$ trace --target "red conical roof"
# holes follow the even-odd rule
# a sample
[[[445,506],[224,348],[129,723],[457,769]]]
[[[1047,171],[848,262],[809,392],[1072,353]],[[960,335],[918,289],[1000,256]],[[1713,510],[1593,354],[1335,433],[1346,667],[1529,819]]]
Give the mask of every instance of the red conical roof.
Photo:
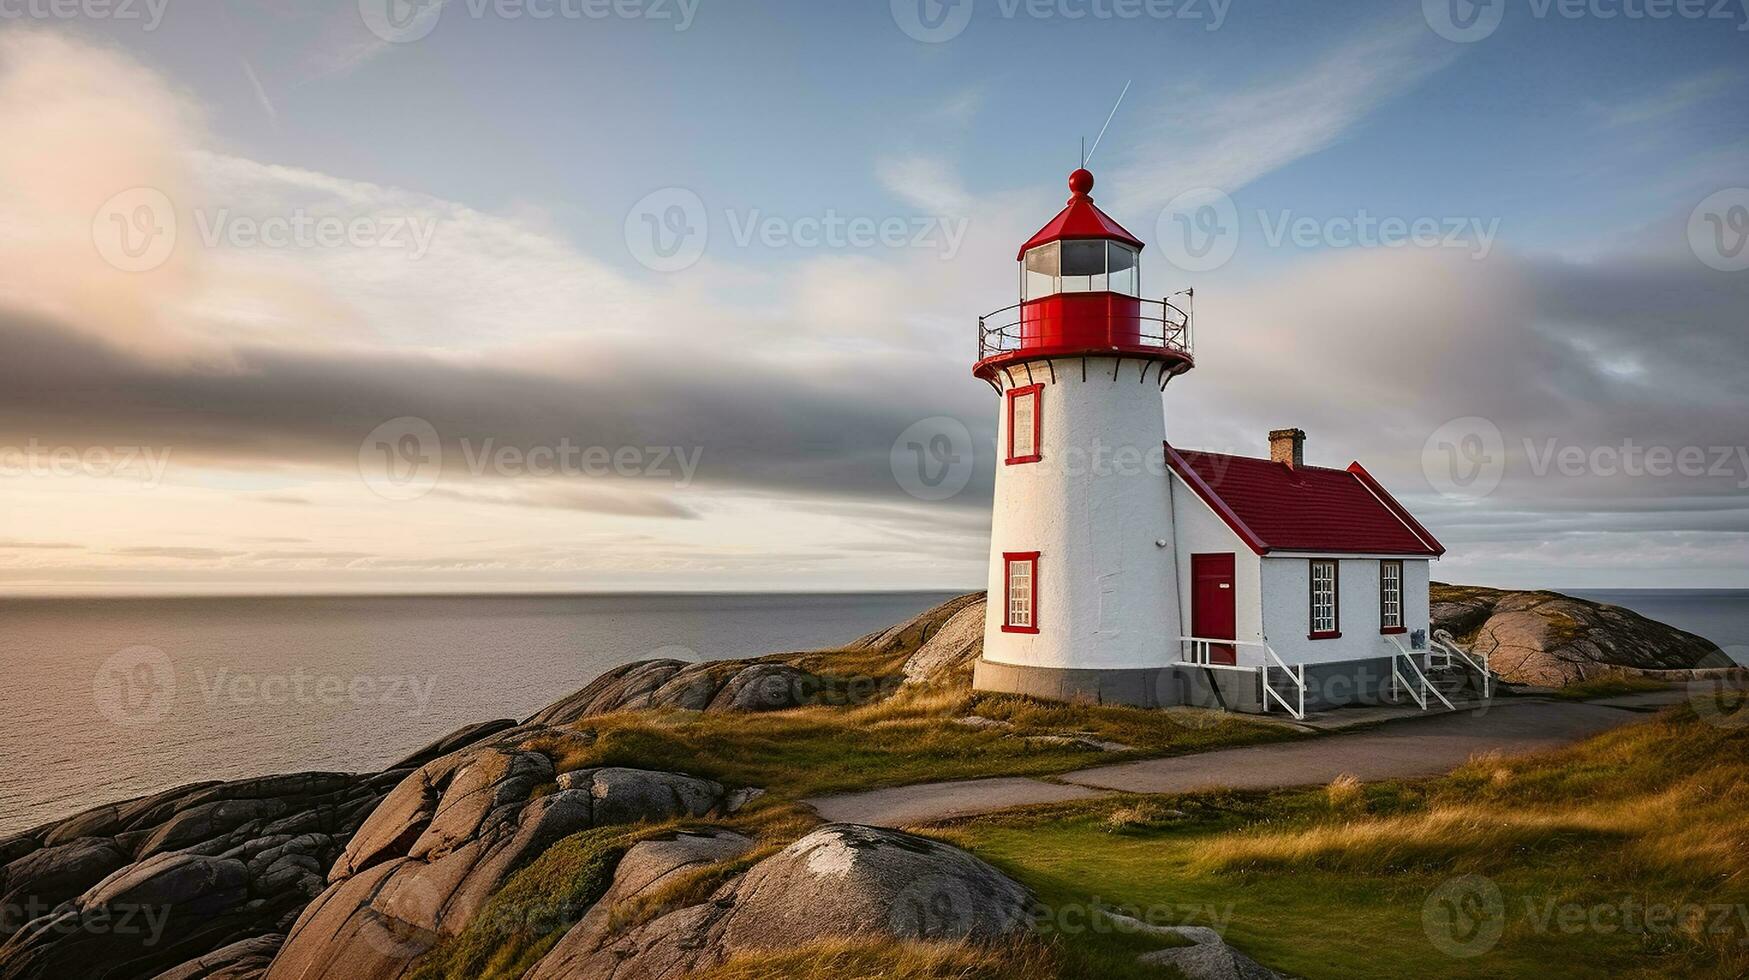
[[[1093,175],[1085,169],[1078,169],[1070,175],[1069,184],[1072,194],[1065,208],[1050,222],[1021,247],[1019,257],[1023,258],[1027,251],[1042,245],[1061,240],[1112,239],[1128,244],[1139,250],[1145,247],[1143,243],[1094,205],[1089,193],[1094,183]]]

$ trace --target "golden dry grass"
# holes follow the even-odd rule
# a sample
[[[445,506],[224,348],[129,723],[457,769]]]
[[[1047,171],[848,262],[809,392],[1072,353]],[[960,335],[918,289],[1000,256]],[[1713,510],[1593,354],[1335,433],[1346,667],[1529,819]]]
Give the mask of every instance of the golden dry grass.
[[[719,968],[698,975],[697,980],[1056,980],[1061,974],[1057,958],[1047,946],[1021,937],[1000,947],[893,941],[834,941],[778,953],[741,954]]]

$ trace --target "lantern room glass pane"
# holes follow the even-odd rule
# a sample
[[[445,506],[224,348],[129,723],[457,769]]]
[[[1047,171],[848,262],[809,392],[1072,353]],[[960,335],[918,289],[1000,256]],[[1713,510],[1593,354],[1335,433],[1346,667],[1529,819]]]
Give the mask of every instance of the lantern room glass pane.
[[[1113,292],[1131,296],[1139,296],[1139,268],[1137,251],[1130,247],[1116,242],[1107,242],[1107,257],[1109,289]]]
[[[1065,293],[1075,292],[1102,291],[1107,289],[1106,262],[1106,242],[1102,240],[1071,240],[1062,242],[1061,291]]]
[[[1059,257],[1059,243],[1053,242],[1030,250],[1026,253],[1023,268],[1023,300],[1031,300],[1054,294],[1058,291]]]

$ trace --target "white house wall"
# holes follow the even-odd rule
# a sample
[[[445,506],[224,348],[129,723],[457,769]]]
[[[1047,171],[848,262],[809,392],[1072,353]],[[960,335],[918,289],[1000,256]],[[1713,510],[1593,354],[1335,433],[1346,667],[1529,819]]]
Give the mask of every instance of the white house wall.
[[[1192,627],[1192,598],[1191,555],[1207,553],[1229,553],[1234,555],[1235,640],[1262,641],[1263,633],[1261,562],[1258,555],[1176,475],[1172,474],[1168,483],[1178,541],[1177,556],[1180,616],[1185,635],[1189,635]]]
[[[1286,662],[1314,663],[1380,657],[1395,651],[1388,637],[1380,633],[1379,584],[1379,559],[1338,558],[1338,607],[1339,637],[1314,640],[1307,638],[1310,631],[1310,558],[1265,556],[1261,561],[1262,605],[1267,642]],[[1404,626],[1410,631],[1428,629],[1430,561],[1423,559],[1404,559]],[[1410,638],[1404,634],[1398,637],[1406,647]]]
[[[1015,387],[1042,382],[1040,462],[1006,465],[1008,413],[1005,394],[996,404],[999,422],[989,581],[984,660],[1028,667],[1113,669],[1161,666],[1178,659],[1179,614],[1173,523],[1164,462],[1164,411],[1158,385],[1137,382],[1141,361],[1088,358],[1083,381],[1081,358],[1055,360],[1055,379],[1044,360],[1011,369]],[[1038,551],[1037,634],[1004,632],[1004,553]]]

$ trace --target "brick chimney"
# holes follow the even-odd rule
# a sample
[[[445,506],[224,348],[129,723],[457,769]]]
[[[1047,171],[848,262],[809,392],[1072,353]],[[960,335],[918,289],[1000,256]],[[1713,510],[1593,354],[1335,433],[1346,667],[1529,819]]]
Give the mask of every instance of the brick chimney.
[[[1271,461],[1287,464],[1291,468],[1297,468],[1303,465],[1305,431],[1297,428],[1287,428],[1270,431],[1269,436]]]

